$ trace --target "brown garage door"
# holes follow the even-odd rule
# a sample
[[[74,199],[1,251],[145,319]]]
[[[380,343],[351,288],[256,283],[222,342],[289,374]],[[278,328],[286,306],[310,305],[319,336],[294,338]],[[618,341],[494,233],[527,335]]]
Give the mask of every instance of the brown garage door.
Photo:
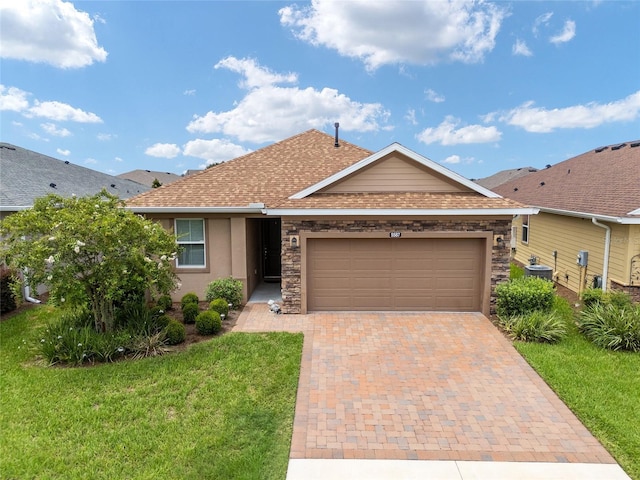
[[[482,288],[485,240],[464,238],[448,239],[401,238],[397,239],[333,239],[307,239],[307,307],[309,311],[336,310],[407,310],[456,311],[480,311],[482,302]]]

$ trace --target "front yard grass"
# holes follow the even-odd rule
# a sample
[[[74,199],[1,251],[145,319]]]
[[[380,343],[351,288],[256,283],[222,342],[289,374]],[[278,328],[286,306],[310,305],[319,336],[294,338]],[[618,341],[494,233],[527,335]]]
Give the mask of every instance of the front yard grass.
[[[515,342],[515,347],[569,407],[610,452],[633,479],[640,480],[640,354],[628,352],[613,352],[596,347],[582,336],[573,325],[570,326],[568,338],[554,345],[546,344]]]
[[[171,478],[190,479],[224,478],[245,479],[283,479],[286,475],[302,346],[302,335],[283,333],[253,334],[231,333],[192,346],[185,351],[160,357],[77,368],[42,367],[33,362],[34,333],[55,310],[43,305],[0,322],[0,478],[131,479]]]

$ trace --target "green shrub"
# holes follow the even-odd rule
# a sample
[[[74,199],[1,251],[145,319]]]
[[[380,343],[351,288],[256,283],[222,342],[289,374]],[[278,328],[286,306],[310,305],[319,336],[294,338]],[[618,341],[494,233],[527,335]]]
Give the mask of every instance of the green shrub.
[[[156,331],[160,331],[165,329],[168,325],[172,319],[171,317],[165,314],[155,317],[155,327]]]
[[[507,319],[500,318],[500,324],[505,331],[515,340],[530,342],[553,343],[560,341],[567,336],[567,324],[561,316],[554,311],[550,312],[545,312],[538,310],[529,313],[506,318]]]
[[[189,324],[194,323],[196,318],[200,311],[197,303],[186,303],[182,308],[183,317],[184,323]]]
[[[501,284],[496,287],[496,309],[499,316],[506,318],[529,313],[538,310],[545,312],[551,311],[555,295],[555,291],[554,284],[550,281],[537,277],[523,277],[506,282]]]
[[[159,315],[158,311],[148,308],[147,305],[141,302],[132,302],[125,305],[117,310],[115,325],[115,330],[128,330],[133,337],[141,334],[151,334],[156,333],[155,324],[155,317]]]
[[[226,278],[218,279],[209,284],[206,291],[206,300],[210,302],[217,298],[221,298],[232,304],[232,308],[236,308],[239,307],[242,301],[242,293],[243,285],[242,281],[230,277]]]
[[[171,296],[169,295],[163,295],[158,298],[156,305],[166,312],[167,311],[172,310],[173,306],[173,302]]]
[[[583,309],[588,309],[598,303],[607,305],[608,304],[612,304],[622,308],[623,307],[631,306],[632,302],[631,297],[626,293],[618,291],[609,291],[605,292],[601,289],[597,288],[590,288],[584,290],[580,296],[583,304]]]
[[[209,310],[201,313],[197,316],[196,321],[196,329],[199,334],[204,335],[210,335],[218,333],[221,329],[222,326],[220,314],[218,312]]]
[[[0,313],[4,314],[12,311],[16,309],[16,303],[13,286],[13,271],[6,269],[2,269],[0,272]]]
[[[217,298],[210,302],[209,309],[218,313],[218,314],[227,316],[229,311],[229,307],[227,301],[222,298]]]
[[[621,306],[614,303],[597,302],[583,310],[578,319],[578,328],[585,336],[597,346],[612,350],[626,350],[640,352],[640,305],[625,305]]]
[[[199,298],[196,293],[191,292],[184,295],[181,300],[181,306],[183,309],[185,305],[189,303],[193,303],[198,304],[199,302]]]
[[[186,329],[184,325],[176,320],[171,319],[165,329],[164,334],[166,341],[169,345],[176,345],[181,343],[185,341],[186,335]]]
[[[512,280],[525,277],[524,276],[524,272],[525,274],[524,268],[514,263],[510,263],[510,274],[509,278]]]

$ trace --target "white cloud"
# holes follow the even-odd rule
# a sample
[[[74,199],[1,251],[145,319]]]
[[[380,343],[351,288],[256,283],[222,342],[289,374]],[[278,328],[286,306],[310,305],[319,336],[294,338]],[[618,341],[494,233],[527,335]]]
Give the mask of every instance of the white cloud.
[[[194,96],[196,94],[196,90],[194,89],[188,89],[183,92],[183,95],[188,96]]]
[[[90,164],[94,165],[99,163],[98,162],[96,159],[92,158],[88,158],[83,162],[86,164]]]
[[[525,41],[519,39],[518,38],[514,44],[513,43],[512,50],[512,54],[515,55],[526,56],[528,57],[533,55],[532,51],[530,50]]]
[[[553,15],[553,12],[548,12],[546,13],[541,15],[536,18],[533,25],[532,30],[535,35],[537,35],[539,31],[540,26],[542,25],[546,26],[549,22]]]
[[[28,109],[28,112],[25,112],[25,116],[32,117],[34,116],[46,118],[57,121],[72,121],[82,123],[102,123],[102,119],[94,113],[84,111],[61,102],[55,101],[40,102],[36,100],[33,106]]]
[[[55,124],[51,123],[41,123],[41,128],[50,135],[62,137],[66,137],[71,135],[71,133],[68,129],[64,128],[58,128]]]
[[[461,161],[461,159],[459,155],[451,155],[444,160],[443,163],[448,164],[459,164]]]
[[[70,150],[66,149],[57,148],[56,151],[59,155],[64,156],[66,157],[70,155]]]
[[[28,97],[29,93],[15,87],[7,87],[4,85],[0,84],[0,111],[10,111],[21,112],[28,108],[29,104]]]
[[[217,64],[215,68],[227,68],[244,75],[240,83],[249,90],[244,98],[235,104],[235,108],[229,111],[217,112],[210,111],[202,116],[195,116],[186,129],[192,133],[219,133],[245,141],[260,143],[279,140],[311,128],[320,129],[339,121],[344,131],[377,131],[381,129],[380,122],[385,123],[390,114],[378,103],[359,103],[331,88],[316,89],[312,88],[287,87],[279,86],[278,83],[293,83],[298,77],[293,72],[282,76],[262,67],[254,60],[229,57]]]
[[[169,159],[174,158],[180,154],[181,150],[178,146],[174,144],[161,143],[157,143],[145,149],[145,154],[151,156],[161,158],[165,158]]]
[[[469,63],[482,61],[485,55],[495,47],[495,39],[503,19],[508,15],[507,10],[494,3],[469,0],[447,2],[427,0],[413,1],[387,1],[353,0],[342,2],[327,0],[313,0],[310,6],[290,5],[279,10],[281,25],[291,28],[298,38],[316,46],[323,46],[337,51],[343,56],[360,59],[370,71],[384,65],[406,63],[425,65],[447,60]],[[389,31],[395,32],[390,34],[380,34]]]
[[[108,54],[102,47],[98,46],[95,32],[93,27],[94,22],[87,13],[77,10],[72,3],[59,0],[1,0],[0,5],[0,16],[2,20],[2,42],[0,46],[0,57],[35,62],[47,63],[60,68],[78,68],[90,65],[95,61],[104,62]]]
[[[412,125],[417,125],[416,114],[415,110],[410,108],[404,118]]]
[[[576,34],[576,26],[575,22],[571,20],[567,20],[564,25],[562,32],[550,38],[550,42],[556,44],[564,43],[568,42],[574,38]]]
[[[201,166],[201,168],[214,163],[224,162],[233,159],[251,152],[253,150],[247,149],[240,145],[234,144],[225,139],[213,139],[211,140],[198,139],[187,142],[183,147],[183,155],[190,156],[203,159],[207,161],[205,166]]]
[[[445,101],[445,96],[438,93],[431,89],[426,89],[425,92],[426,98],[430,101],[436,103],[441,103]]]
[[[438,142],[442,145],[451,145],[464,144],[485,143],[499,141],[502,134],[495,126],[486,127],[479,125],[470,125],[458,128],[460,124],[460,120],[451,116],[447,116],[443,122],[438,127],[425,129],[415,137],[424,144],[429,144]]]
[[[117,162],[123,162],[123,159],[120,157],[117,156],[113,159]]]
[[[115,138],[116,138],[116,136],[112,134],[104,133],[100,133],[97,135],[97,139],[100,141],[109,141]]]
[[[562,108],[547,109],[535,107],[533,102],[528,102],[501,115],[500,120],[514,126],[518,126],[529,132],[540,133],[549,133],[557,129],[580,128],[587,129],[596,127],[606,123],[629,121],[634,120],[640,116],[640,90],[623,99],[605,104],[600,104],[593,102],[583,105],[578,105]]]

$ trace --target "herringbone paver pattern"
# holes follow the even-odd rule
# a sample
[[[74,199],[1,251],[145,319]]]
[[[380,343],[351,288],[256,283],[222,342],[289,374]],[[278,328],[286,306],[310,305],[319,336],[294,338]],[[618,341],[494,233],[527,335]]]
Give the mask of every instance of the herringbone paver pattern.
[[[236,329],[244,331],[304,331],[305,335],[302,367],[297,400],[290,458],[333,458],[512,461],[610,463],[616,462],[530,367],[485,316],[473,313],[318,313],[306,315],[277,315],[270,313],[265,305],[250,305],[239,317]]]

